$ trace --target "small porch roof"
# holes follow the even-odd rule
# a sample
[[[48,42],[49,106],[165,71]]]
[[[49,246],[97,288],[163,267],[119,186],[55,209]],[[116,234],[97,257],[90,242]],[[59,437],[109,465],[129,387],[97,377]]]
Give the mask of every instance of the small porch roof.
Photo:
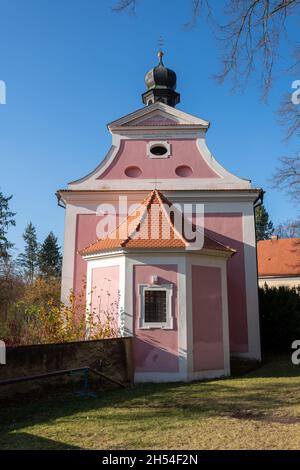
[[[99,254],[103,252],[125,249],[141,249],[145,250],[162,249],[174,249],[186,250],[190,249],[194,240],[190,240],[185,234],[182,229],[177,229],[175,220],[181,220],[181,227],[189,228],[188,233],[196,233],[197,227],[186,219],[181,212],[173,206],[171,202],[158,190],[153,190],[142,202],[134,212],[130,214],[110,233],[105,238],[97,240],[83,249],[79,253],[84,257]],[[235,250],[223,244],[204,234],[203,237],[203,244],[201,250],[205,251],[209,250],[223,252],[229,256],[234,254]]]

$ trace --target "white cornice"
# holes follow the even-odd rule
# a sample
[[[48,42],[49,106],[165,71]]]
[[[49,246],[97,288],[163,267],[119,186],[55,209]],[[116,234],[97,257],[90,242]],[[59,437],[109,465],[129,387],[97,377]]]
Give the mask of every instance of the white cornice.
[[[90,261],[98,259],[106,258],[123,256],[150,255],[155,253],[156,257],[158,255],[172,255],[176,253],[176,255],[187,256],[199,255],[202,256],[208,256],[227,259],[231,257],[236,251],[228,251],[208,249],[194,250],[187,249],[181,248],[182,249],[174,248],[164,249],[158,248],[148,249],[150,248],[141,249],[143,248],[135,249],[121,249],[117,248],[116,250],[104,251],[92,254],[86,255],[82,255],[82,258],[87,261]]]
[[[177,127],[177,125],[196,126],[200,128],[209,128],[209,122],[188,113],[182,111],[173,107],[167,105],[163,103],[155,103],[153,104],[139,109],[108,124],[107,127],[111,132],[127,124],[127,127],[136,127],[136,122],[141,119],[144,119],[157,112],[161,113],[173,118],[177,124],[171,127]]]
[[[166,189],[164,193],[166,197],[172,201],[189,203],[190,202],[198,203],[211,202],[254,202],[260,194],[261,189],[239,190],[230,189],[224,190],[196,190],[191,189],[191,184],[188,190],[174,190]],[[144,199],[148,192],[148,191],[145,187],[141,190],[102,190],[95,190],[91,191],[83,190],[62,190],[58,191],[59,195],[64,203],[77,205],[84,204],[97,204],[105,202],[111,203],[115,198],[116,204],[120,195],[127,196],[132,200],[139,202]]]
[[[258,275],[258,279],[267,281],[268,280],[274,280],[278,281],[280,280],[293,281],[298,281],[300,286],[300,272],[297,274],[287,274],[269,275]]]
[[[241,189],[250,189],[250,185],[249,182],[237,179],[235,180],[225,180],[222,178],[178,178],[158,179],[154,180],[153,178],[145,179],[140,178],[116,179],[112,180],[106,179],[95,178],[88,182],[90,183],[84,185],[72,183],[69,187],[70,190],[91,190],[95,191],[99,190],[106,191],[129,191],[133,189],[140,190],[150,191],[155,188],[162,191],[173,190],[196,190],[200,191],[205,189],[212,190]]]
[[[160,137],[164,139],[173,138],[181,139],[180,138],[196,139],[206,133],[206,129],[198,126],[184,125],[176,125],[158,126],[152,125],[150,126],[133,126],[135,127],[123,126],[119,127],[112,130],[112,135],[116,134],[123,137],[122,138],[139,140],[144,139],[158,138]]]

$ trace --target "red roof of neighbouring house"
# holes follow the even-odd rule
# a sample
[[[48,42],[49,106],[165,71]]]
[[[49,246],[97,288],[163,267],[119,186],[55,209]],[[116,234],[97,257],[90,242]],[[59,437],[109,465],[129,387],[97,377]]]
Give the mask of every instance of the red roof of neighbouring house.
[[[153,190],[144,200],[136,210],[125,218],[116,229],[103,239],[99,239],[79,252],[83,256],[95,254],[99,252],[122,248],[148,249],[175,248],[180,248],[184,249],[189,246],[190,242],[176,227],[174,221],[174,214],[176,211],[172,204],[162,193],[157,190]],[[228,252],[230,254],[234,254],[235,250],[220,243],[207,236],[204,236],[203,250],[215,250]],[[185,223],[189,224],[195,233],[196,227],[184,219]],[[165,206],[173,207],[171,212],[166,211]],[[183,215],[177,211],[177,215],[183,220]],[[168,228],[168,236],[163,235],[166,228]],[[143,239],[142,233],[146,234]]]
[[[280,239],[272,238],[274,239],[258,241],[257,246],[258,272],[258,276],[295,276],[300,275],[300,238],[294,238]]]

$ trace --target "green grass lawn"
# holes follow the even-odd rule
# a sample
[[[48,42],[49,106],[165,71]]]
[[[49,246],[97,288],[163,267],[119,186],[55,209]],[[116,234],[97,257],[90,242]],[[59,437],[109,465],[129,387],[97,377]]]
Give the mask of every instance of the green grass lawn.
[[[23,397],[14,401],[1,401],[0,420],[0,449],[263,449],[300,449],[300,366],[293,366],[290,361],[290,357],[267,360],[262,367],[241,377],[188,384],[158,384],[138,385],[130,389],[109,391],[99,393],[97,398],[81,398],[70,391],[52,392],[50,396]]]

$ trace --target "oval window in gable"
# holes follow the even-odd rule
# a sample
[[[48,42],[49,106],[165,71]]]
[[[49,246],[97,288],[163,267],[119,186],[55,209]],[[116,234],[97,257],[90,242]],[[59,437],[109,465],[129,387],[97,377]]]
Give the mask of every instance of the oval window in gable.
[[[125,172],[124,172],[126,176],[132,178],[136,178],[142,175],[142,171],[139,167],[135,166],[130,166],[125,169]]]
[[[186,165],[180,165],[182,166],[178,166],[175,170],[176,175],[180,177],[188,177],[192,176],[193,172],[192,168]]]
[[[152,155],[158,156],[162,156],[166,154],[168,150],[165,146],[159,145],[155,145],[151,147],[150,151]]]

